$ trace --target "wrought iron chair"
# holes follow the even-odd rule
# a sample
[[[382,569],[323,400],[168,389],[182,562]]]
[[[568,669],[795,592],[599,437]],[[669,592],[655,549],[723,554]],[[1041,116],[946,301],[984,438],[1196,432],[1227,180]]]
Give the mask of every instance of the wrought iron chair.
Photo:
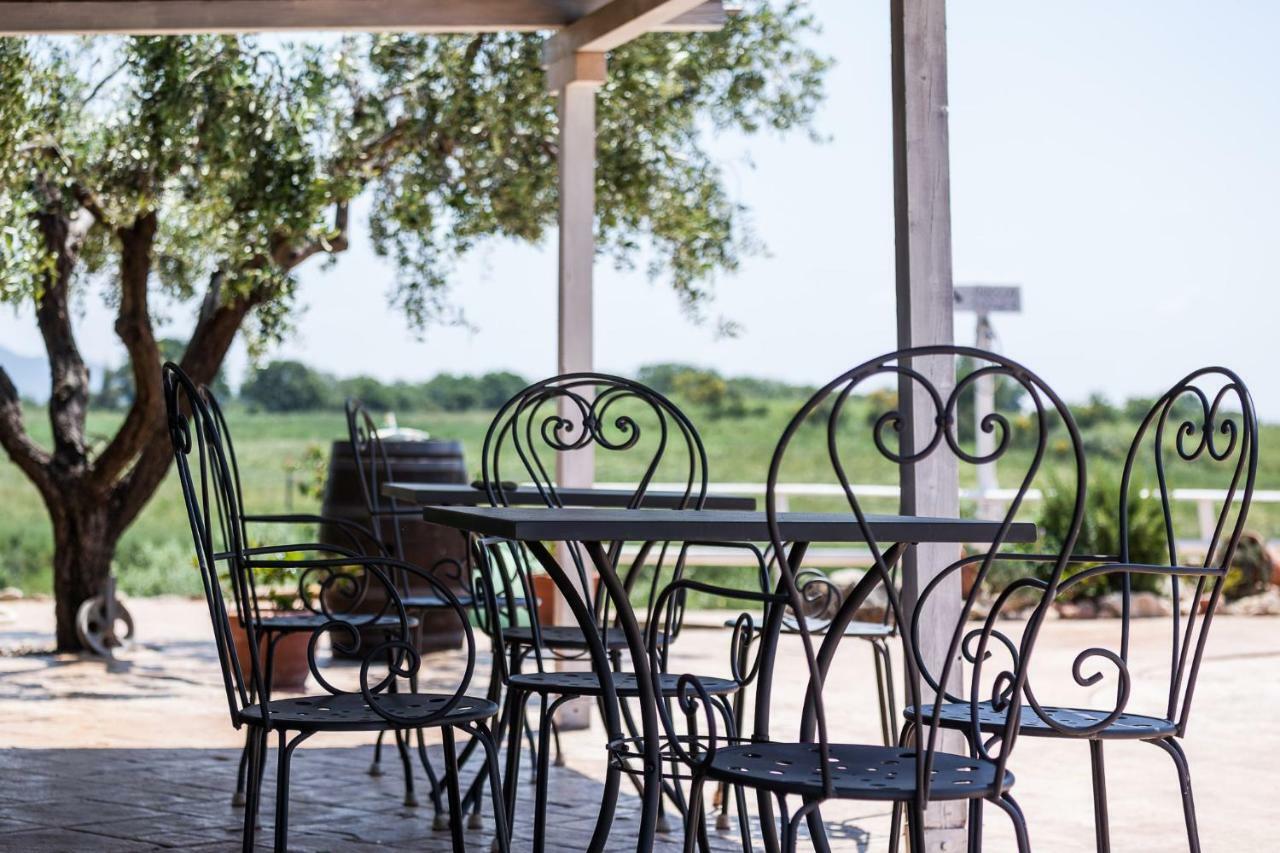
[[[636,382],[604,374],[580,373],[554,377],[528,386],[502,407],[488,429],[482,451],[482,481],[493,506],[507,506],[510,481],[531,481],[548,508],[562,505],[553,473],[557,456],[592,449],[639,460],[637,481],[627,505],[639,509],[660,470],[683,484],[679,507],[699,510],[706,502],[706,454],[696,430],[686,416],[665,397]],[[534,850],[542,850],[545,843],[550,742],[555,712],[572,698],[603,699],[604,689],[597,671],[554,671],[554,661],[586,658],[589,641],[578,626],[542,626],[532,579],[535,565],[556,559],[544,548],[536,554],[516,543],[486,539],[478,543],[477,602],[484,601],[476,619],[495,639],[495,648],[506,649],[501,675],[507,694],[504,712],[508,749],[505,785],[509,814],[514,810],[523,725],[528,699],[538,698]],[[635,675],[619,670],[626,642],[603,586],[592,588],[590,562],[575,543],[563,543],[564,571],[584,590],[601,644],[612,658],[612,684],[622,704],[622,716],[633,737],[637,731],[627,703],[642,695]],[[618,574],[628,595],[644,589],[648,595],[647,622],[654,623],[653,605],[664,585],[684,574],[684,550],[665,543],[642,543],[636,556]],[[705,678],[704,683],[730,730],[734,724],[728,700],[741,686],[741,678]],[[667,617],[655,642],[663,655],[680,631],[684,600]],[[669,699],[677,695],[677,677],[666,675],[663,667],[656,694]],[[615,790],[628,762],[620,758],[609,766],[606,788]],[[675,780],[664,786],[668,800],[684,811],[684,796]],[[611,565],[619,567],[624,543],[612,542],[605,549]],[[744,837],[749,845],[747,814],[739,809]]]
[[[331,545],[249,547],[244,540],[239,501],[221,431],[207,401],[176,364],[166,364],[162,370],[170,436],[208,606],[232,724],[251,730],[249,787],[244,820],[243,849],[252,852],[263,768],[270,734],[279,736],[274,849],[287,851],[290,766],[294,749],[317,732],[403,730],[432,727],[441,729],[450,776],[451,825],[455,850],[465,849],[457,781],[454,729],[463,731],[483,743],[489,763],[497,762],[497,749],[485,722],[498,712],[494,703],[466,695],[475,664],[474,637],[464,617],[466,661],[464,673],[453,693],[394,693],[391,684],[417,675],[423,661],[410,640],[411,620],[388,574],[393,571],[410,572],[450,603],[461,618],[467,612],[444,583],[418,567],[387,557],[368,557]],[[252,582],[255,572],[266,568],[296,570],[309,612],[321,620],[311,632],[308,650],[309,671],[326,693],[321,695],[255,702],[253,697],[267,697],[265,664],[260,655],[256,621],[247,621],[249,661],[242,661],[232,641],[227,596],[238,613],[252,612],[257,592]],[[334,684],[319,667],[318,646],[326,634],[333,645],[361,658],[357,687],[347,690]],[[395,622],[385,641],[362,654],[360,628],[387,618]],[[372,613],[335,609],[334,601],[362,603],[374,587],[383,594],[381,607]],[[507,850],[508,832],[495,786],[497,846]],[[292,555],[301,548],[324,556],[298,559]],[[224,563],[229,565],[225,591],[218,567]]]
[[[707,711],[707,694],[695,676],[685,676],[679,704],[689,727],[706,733],[686,740],[683,756],[693,775],[690,815],[707,781],[755,788],[768,849],[795,850],[801,825],[807,822],[815,847],[828,849],[819,809],[826,800],[841,799],[900,803],[907,808],[913,850],[923,850],[923,813],[931,802],[989,800],[1010,816],[1021,852],[1029,849],[1024,819],[1009,791],[1015,780],[1007,768],[1018,730],[1012,723],[993,735],[976,725],[983,694],[1018,718],[1028,664],[1039,629],[1080,527],[1084,505],[1085,461],[1078,432],[1063,402],[1038,377],[1011,359],[971,348],[943,346],[903,350],[863,363],[824,386],[801,408],[782,434],[770,466],[765,502],[773,546],[782,558],[778,591],[788,603],[771,609],[763,632],[755,730],[749,742],[717,737],[715,716]],[[795,434],[811,423],[824,427],[830,465],[847,499],[849,510],[872,554],[874,568],[898,624],[944,626],[949,648],[937,677],[919,665],[916,633],[901,630],[907,699],[917,708],[926,692],[961,682],[958,656],[972,664],[968,677],[970,724],[963,729],[970,755],[944,751],[936,719],[929,720],[917,744],[890,746],[838,742],[827,725],[828,676],[846,625],[865,596],[848,596],[821,636],[811,631],[805,619],[795,621],[808,673],[803,714],[795,740],[777,739],[768,729],[775,656],[784,617],[804,613],[804,591],[798,579],[803,549],[789,548],[780,533],[777,488],[780,474]],[[1019,484],[995,536],[982,553],[944,565],[923,588],[918,604],[906,602],[892,583],[892,568],[908,546],[880,544],[851,485],[851,472],[873,453],[902,466],[916,464],[935,454],[951,454],[960,463],[974,465],[1000,458],[1015,442],[1022,448],[1026,466],[1019,465]],[[1077,498],[1062,552],[1053,558],[1047,588],[1015,644],[994,628],[1005,601],[1001,598],[981,622],[968,622],[978,594],[1045,456],[1050,425],[1063,425]],[[956,410],[984,376],[1016,383],[1028,397],[1030,412],[988,415],[982,427],[996,438],[994,450],[981,454],[959,439]],[[907,420],[898,410],[878,411],[875,396],[854,404],[854,398],[885,379],[911,385],[916,398],[933,407],[933,423],[919,424],[907,435]],[[924,612],[931,591],[943,587],[953,595],[958,572],[965,564],[977,564],[977,579],[957,614]],[[972,358],[978,367],[955,383],[936,383],[930,376],[953,376],[957,357]],[[694,828],[687,825],[685,847],[692,850]],[[980,814],[970,833],[981,834]],[[998,663],[994,655],[1006,653],[1010,660]]]
[[[1030,737],[1079,738],[1090,743],[1096,842],[1098,851],[1110,850],[1103,744],[1108,741],[1140,741],[1154,744],[1170,755],[1177,771],[1190,850],[1200,849],[1188,762],[1179,740],[1185,736],[1192,697],[1211,623],[1250,509],[1258,461],[1256,417],[1248,390],[1236,373],[1210,366],[1187,375],[1160,398],[1143,419],[1128,452],[1122,474],[1118,511],[1120,536],[1119,554],[1073,556],[1074,570],[1057,586],[1058,595],[1100,577],[1120,579],[1121,613],[1117,646],[1084,649],[1074,659],[1072,673],[1075,684],[1091,688],[1105,677],[1102,671],[1084,675],[1090,660],[1115,667],[1116,699],[1110,707],[1086,708],[1046,703],[1026,682],[1018,724],[1019,733]],[[1165,707],[1148,715],[1128,707],[1135,676],[1129,670],[1133,582],[1139,576],[1168,577],[1172,590],[1170,663]],[[1202,563],[1189,566],[1179,558],[1177,532],[1182,524],[1172,505],[1172,490],[1180,483],[1204,487],[1212,481],[1227,497],[1220,503]],[[1136,562],[1130,520],[1131,509],[1145,490],[1161,509],[1163,541],[1156,545],[1168,561],[1153,565]],[[939,725],[953,728],[970,724],[970,705],[949,702],[934,710]],[[984,704],[977,708],[981,730],[991,732],[1006,728],[1009,711]],[[1193,584],[1187,614],[1182,615],[1183,583]],[[1028,578],[1016,585],[1042,590],[1045,583]],[[914,711],[907,709],[908,728],[915,719]],[[1145,475],[1155,484],[1144,490]]]
[[[421,520],[421,508],[400,506],[397,501],[382,494],[381,487],[392,479],[390,461],[378,429],[369,411],[359,400],[350,397],[345,404],[345,415],[361,496],[367,516],[367,527],[381,552],[405,561],[406,554],[400,520]],[[451,603],[432,591],[411,588],[412,576],[393,571],[392,576],[406,610],[422,624],[426,617],[452,612]],[[454,595],[465,607],[470,607],[473,598],[467,587],[469,577],[461,562],[445,555],[429,567],[434,576],[452,580]],[[441,797],[441,786],[426,749],[423,731],[417,733],[417,751],[429,784],[429,794],[433,807],[435,828],[444,829],[446,824]],[[410,764],[403,761],[408,745],[397,739],[397,745],[406,774],[406,805],[416,805]],[[374,776],[381,775],[381,756],[385,732],[379,732],[369,773]],[[470,742],[463,752],[468,758],[475,747]],[[411,690],[417,691],[416,683],[410,683]]]
[[[344,547],[354,552],[385,556],[389,555],[382,541],[370,528],[348,519],[310,513],[248,514],[239,515],[241,541],[251,546],[255,540],[250,535],[251,525],[327,525],[341,535]],[[269,701],[276,648],[287,635],[312,631],[324,621],[314,613],[299,613],[264,615],[258,606],[258,599],[255,593],[251,610],[237,613],[241,621],[252,620],[266,650],[265,668],[267,693],[261,699]],[[239,463],[230,429],[218,400],[209,388],[201,387],[200,393],[212,416],[223,442],[238,506],[244,507],[244,494]],[[245,806],[249,745],[247,740],[239,763],[236,788],[232,801],[233,807]],[[401,744],[401,758],[405,771],[405,803],[416,806],[408,744]],[[375,627],[395,629],[395,619],[388,617]],[[433,780],[433,797],[438,801],[438,795]],[[254,577],[249,577],[249,584],[256,585]],[[260,698],[255,693],[251,698],[256,701]]]

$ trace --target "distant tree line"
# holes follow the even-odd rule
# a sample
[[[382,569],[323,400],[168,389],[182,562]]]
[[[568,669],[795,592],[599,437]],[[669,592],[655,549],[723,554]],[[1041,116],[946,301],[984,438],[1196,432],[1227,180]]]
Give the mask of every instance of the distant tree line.
[[[357,398],[376,411],[494,411],[529,383],[525,376],[509,371],[495,371],[477,375],[441,373],[424,382],[386,381],[367,375],[339,378],[298,361],[282,359],[252,369],[236,395],[220,374],[212,384],[220,399],[238,401],[253,410],[272,412],[340,410],[347,398]],[[755,377],[727,377],[714,370],[684,363],[667,362],[641,366],[634,378],[706,418],[741,418],[760,415],[769,401],[801,401],[814,392],[814,387]],[[1128,443],[1124,430],[1107,430],[1106,426],[1137,423],[1155,401],[1149,398],[1133,398],[1117,405],[1096,394],[1071,409],[1080,428],[1087,433],[1086,444],[1108,445],[1088,448],[1101,456],[1121,456]],[[128,365],[106,370],[92,401],[94,408],[126,411],[133,401],[133,379]],[[1014,382],[1004,379],[996,385],[997,411],[1016,412],[1022,406],[1024,393]],[[870,418],[895,407],[897,395],[893,389],[878,389],[868,392]],[[961,441],[973,440],[972,400],[961,400],[958,423]],[[159,344],[164,358],[176,357],[181,351],[181,342],[163,339]]]
[[[252,369],[236,395],[220,375],[213,388],[222,400],[237,400],[253,410],[275,412],[339,410],[348,398],[358,398],[373,410],[396,411],[434,410],[445,411],[495,410],[529,383],[525,377],[511,371],[495,371],[477,375],[439,374],[425,382],[387,381],[365,375],[341,379],[296,360],[280,359]],[[765,400],[800,399],[813,391],[811,387],[752,377],[725,377],[713,370],[682,363],[662,363],[640,367],[635,378],[680,403],[714,418],[732,418],[760,414]],[[94,408],[125,412],[133,402],[133,382],[131,369],[126,365],[106,370],[92,401]],[[161,340],[162,355],[168,359],[181,353],[180,341]]]

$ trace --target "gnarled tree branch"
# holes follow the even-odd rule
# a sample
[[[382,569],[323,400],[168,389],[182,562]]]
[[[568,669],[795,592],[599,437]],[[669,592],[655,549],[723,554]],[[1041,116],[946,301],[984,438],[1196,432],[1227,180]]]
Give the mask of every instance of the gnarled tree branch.
[[[55,495],[55,486],[48,472],[49,454],[32,440],[26,431],[20,397],[7,372],[0,367],[0,444],[13,462],[35,485],[47,503]]]
[[[84,426],[89,394],[89,374],[78,348],[71,322],[68,294],[75,258],[66,251],[70,222],[62,214],[45,212],[35,216],[46,247],[55,261],[46,273],[36,300],[36,317],[50,363],[51,385],[49,412],[53,435],[54,450],[51,462],[54,469],[68,474],[84,467],[86,460]]]
[[[154,334],[148,306],[148,291],[153,248],[158,222],[154,211],[140,215],[130,227],[117,230],[121,246],[120,276],[121,294],[115,331],[127,349],[134,385],[134,398],[122,426],[93,465],[92,480],[99,489],[109,487],[140,451],[144,442],[153,432],[155,423],[163,419],[163,404],[160,374],[160,350]]]
[[[211,277],[208,295],[181,361],[182,368],[198,385],[210,382],[217,373],[233,340],[250,311],[270,298],[271,292],[266,286],[224,304],[219,297],[223,276],[220,271]],[[165,419],[160,416],[147,422],[145,435],[133,466],[111,486],[109,499],[112,506],[111,523],[114,533],[122,532],[132,523],[163,480],[172,459],[172,449],[167,439]],[[160,364],[148,365],[159,383]]]
[[[297,247],[284,243],[275,248],[273,259],[276,265],[286,272],[290,271],[314,255],[323,253],[336,254],[345,251],[349,246],[349,204],[345,200],[335,204],[334,223],[333,230],[328,234]]]

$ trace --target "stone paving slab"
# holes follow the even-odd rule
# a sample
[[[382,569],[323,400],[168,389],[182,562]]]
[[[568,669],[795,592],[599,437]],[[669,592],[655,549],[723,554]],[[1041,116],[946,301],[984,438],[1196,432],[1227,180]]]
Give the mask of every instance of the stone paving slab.
[[[51,605],[31,601],[6,604],[11,620],[0,624],[0,851],[237,850],[243,813],[230,804],[242,736],[231,727],[201,603],[177,599],[132,601],[141,637],[122,672],[108,674],[101,663],[69,656],[4,654],[4,649],[37,646],[52,633]],[[1270,710],[1280,706],[1280,619],[1230,617],[1216,620],[1199,687],[1186,749],[1190,757],[1205,851],[1274,850],[1274,792],[1280,789],[1280,731]],[[450,850],[449,834],[433,830],[420,767],[416,769],[422,806],[404,807],[401,769],[392,749],[382,777],[370,777],[371,735],[318,735],[295,753],[290,848],[303,851]],[[1036,849],[1068,852],[1093,850],[1087,749],[1083,743],[1022,739],[1013,758],[1017,797],[1026,811]],[[1108,776],[1115,850],[1183,850],[1186,845],[1173,766],[1162,752],[1139,742],[1108,746]],[[552,769],[549,819],[553,848],[584,848],[594,823],[604,765],[600,728],[564,734],[567,767]],[[1067,689],[1077,703],[1103,703],[1114,680],[1083,691],[1068,680],[1078,650],[1114,638],[1115,622],[1049,622],[1036,658],[1043,671],[1064,676],[1037,682],[1045,694]],[[830,726],[847,739],[876,740],[878,731],[870,653],[856,643],[839,657],[840,689],[828,705]],[[884,850],[887,845],[887,806],[841,802],[824,810],[835,851]],[[1135,627],[1135,709],[1163,703],[1156,685],[1167,662],[1168,623],[1153,620]],[[680,643],[680,669],[718,675],[725,671],[726,632],[689,630]],[[633,849],[637,799],[625,780],[610,849]],[[532,785],[520,785],[515,850],[528,850],[531,842]],[[801,690],[775,695],[776,731],[794,730]],[[1012,837],[1000,814],[989,809],[986,850],[1012,850]],[[260,847],[270,848],[273,766],[267,770]],[[481,830],[468,830],[469,850],[489,851],[493,822],[486,816]],[[803,664],[796,648],[780,650],[779,672],[800,672]],[[736,830],[712,834],[715,851],[738,850]],[[428,660],[442,683],[451,677],[453,662],[443,656]],[[676,836],[661,837],[657,850],[679,850]],[[430,747],[439,768],[439,738],[430,737]]]

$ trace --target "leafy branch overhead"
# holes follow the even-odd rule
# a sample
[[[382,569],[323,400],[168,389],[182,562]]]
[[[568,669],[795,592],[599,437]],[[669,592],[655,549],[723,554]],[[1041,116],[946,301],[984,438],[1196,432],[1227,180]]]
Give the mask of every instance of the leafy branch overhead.
[[[539,241],[556,219],[556,110],[540,67],[544,35],[527,33],[456,36],[382,35],[294,42],[253,37],[197,37],[0,40],[0,302],[31,306],[50,360],[52,449],[31,441],[14,385],[0,368],[0,446],[38,489],[52,519],[59,647],[75,648],[74,607],[99,590],[120,536],[149,500],[168,470],[158,363],[175,350],[184,369],[198,382],[213,381],[234,338],[243,332],[254,347],[284,335],[298,302],[296,270],[312,258],[332,258],[350,246],[356,199],[370,207],[367,240],[398,269],[391,300],[418,326],[458,319],[447,289],[451,264],[484,237]],[[749,132],[806,127],[821,97],[826,61],[804,45],[815,24],[800,2],[754,1],[718,33],[645,36],[612,53],[610,79],[598,97],[598,232],[602,249],[625,265],[644,253],[654,275],[668,279],[692,312],[706,299],[716,272],[733,269],[755,241],[703,145],[710,134],[729,127]],[[100,297],[115,311],[115,332],[129,354],[128,374],[111,377],[128,407],[120,427],[105,443],[90,442],[84,432],[91,382],[74,330],[78,304]],[[177,347],[159,339],[152,308],[158,298],[173,312],[191,310],[194,316]]]
[[[294,298],[293,269],[313,255],[338,253],[348,245],[350,201],[368,192],[372,206],[369,237],[400,271],[394,299],[417,324],[451,318],[445,287],[452,260],[489,235],[537,241],[555,221],[555,98],[544,91],[541,34],[488,34],[476,36],[356,36],[316,44],[219,37],[8,43],[3,46],[3,115],[0,133],[5,252],[0,264],[0,290],[7,299],[30,298],[48,257],[34,226],[20,214],[53,206],[74,215],[84,231],[77,272],[84,278],[115,275],[119,232],[148,212],[157,216],[154,275],[157,285],[178,298],[203,295],[216,273],[220,298],[251,297],[261,334],[282,333]],[[733,17],[722,32],[648,35],[611,54],[609,80],[599,96],[599,229],[602,246],[625,264],[651,246],[652,274],[667,276],[691,307],[703,298],[716,271],[734,268],[753,239],[703,145],[708,131],[734,127],[750,132],[806,125],[821,95],[826,61],[802,45],[815,23],[798,2],[778,7],[761,2]]]

